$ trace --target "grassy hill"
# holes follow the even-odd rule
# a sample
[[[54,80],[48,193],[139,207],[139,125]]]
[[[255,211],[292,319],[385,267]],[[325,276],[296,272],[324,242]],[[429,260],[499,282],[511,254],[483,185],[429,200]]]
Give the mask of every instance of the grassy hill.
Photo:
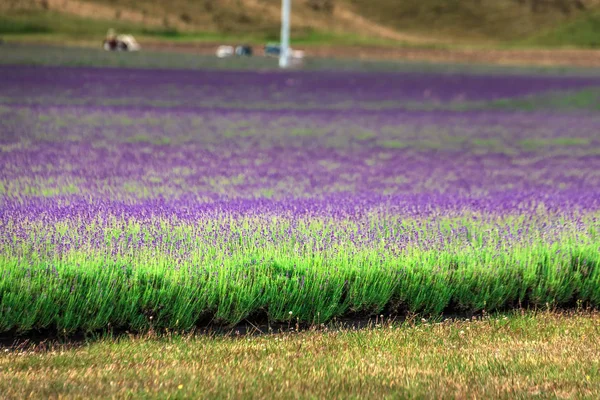
[[[304,43],[439,46],[450,47],[455,45],[498,46],[554,46],[593,47],[600,46],[600,0],[377,0],[293,0],[293,41]],[[245,40],[251,43],[277,39],[279,35],[280,0],[128,0],[5,0],[0,3],[0,35],[8,39],[21,40],[48,38],[59,38],[77,41],[98,40],[109,27],[158,40],[199,41]]]

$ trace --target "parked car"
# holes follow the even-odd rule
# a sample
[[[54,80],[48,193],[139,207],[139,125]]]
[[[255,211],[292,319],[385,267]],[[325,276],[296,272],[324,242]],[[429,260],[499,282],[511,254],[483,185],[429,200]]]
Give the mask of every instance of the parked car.
[[[233,46],[223,45],[222,45],[217,48],[216,55],[219,58],[223,58],[230,57],[234,55],[234,50]]]
[[[238,45],[235,50],[235,54],[238,56],[252,56],[253,54],[253,50],[251,46],[247,45]]]
[[[302,50],[294,50],[290,49],[291,58],[294,60],[300,60],[304,59],[305,55],[305,52]]]
[[[114,30],[110,29],[107,34],[105,39],[103,45],[104,50],[111,51],[139,51],[141,47],[133,36],[128,34],[122,34],[116,35]]]
[[[268,57],[279,57],[281,53],[281,47],[279,44],[269,43],[268,44],[264,46],[264,55]]]
[[[305,56],[305,52],[301,50],[295,50],[289,47],[288,52],[290,59],[292,65],[301,65]],[[281,47],[279,44],[269,43],[264,47],[264,52],[265,56],[270,57],[279,57],[281,53]]]

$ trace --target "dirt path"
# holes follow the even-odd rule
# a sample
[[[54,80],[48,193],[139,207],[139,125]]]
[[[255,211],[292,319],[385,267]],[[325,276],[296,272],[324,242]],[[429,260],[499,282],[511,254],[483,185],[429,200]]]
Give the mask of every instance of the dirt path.
[[[438,63],[468,63],[529,66],[555,66],[600,67],[600,50],[582,49],[556,49],[552,50],[536,49],[503,50],[497,49],[444,49],[389,47],[347,46],[336,46],[320,45],[303,48],[308,57],[326,57],[349,58],[365,60],[390,60],[423,61]],[[143,44],[144,49],[160,51],[171,51],[201,54],[213,54],[219,43],[202,43],[198,44],[159,42],[148,42]]]
[[[531,49],[516,50],[480,49],[447,49],[389,48],[340,48],[322,47],[311,50],[310,55],[320,56],[355,57],[361,59],[378,59],[441,62],[448,63],[475,63],[509,65],[562,66],[600,67],[600,50],[565,50],[559,49],[553,50]]]

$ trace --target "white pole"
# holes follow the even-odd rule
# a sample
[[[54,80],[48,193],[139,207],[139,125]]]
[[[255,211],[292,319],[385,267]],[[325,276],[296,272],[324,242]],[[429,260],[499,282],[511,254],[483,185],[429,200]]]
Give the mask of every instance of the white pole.
[[[281,36],[281,40],[280,53],[279,64],[281,68],[287,68],[289,65],[289,53],[290,31],[291,0],[282,0],[282,13]]]

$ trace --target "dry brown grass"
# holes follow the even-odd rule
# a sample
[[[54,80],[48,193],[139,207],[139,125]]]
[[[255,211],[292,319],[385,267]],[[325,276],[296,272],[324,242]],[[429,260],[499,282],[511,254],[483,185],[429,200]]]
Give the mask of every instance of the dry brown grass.
[[[47,352],[4,350],[0,356],[0,392],[6,398],[142,397],[147,398],[270,398],[274,396],[288,398],[379,398],[383,397],[472,398],[600,398],[600,315],[596,313],[561,314],[544,312],[535,314],[435,323],[403,324],[384,323],[364,330],[313,330],[308,332],[236,337],[184,336],[143,337],[102,340],[74,348],[56,345]]]
[[[25,10],[35,10],[46,9],[51,11],[89,19],[117,20],[156,29],[176,29],[181,32],[208,31],[231,33],[240,32],[265,32],[278,35],[280,23],[280,0],[237,0],[203,1],[173,0],[166,2],[151,0],[142,1],[128,0],[42,0],[26,0],[21,2],[8,2],[0,5],[0,9],[10,13],[18,9]],[[298,33],[312,31],[359,34],[365,36],[419,43],[427,40],[419,35],[407,35],[364,18],[343,2],[338,2],[334,15],[312,10],[305,2],[295,2],[292,18],[293,29]]]

